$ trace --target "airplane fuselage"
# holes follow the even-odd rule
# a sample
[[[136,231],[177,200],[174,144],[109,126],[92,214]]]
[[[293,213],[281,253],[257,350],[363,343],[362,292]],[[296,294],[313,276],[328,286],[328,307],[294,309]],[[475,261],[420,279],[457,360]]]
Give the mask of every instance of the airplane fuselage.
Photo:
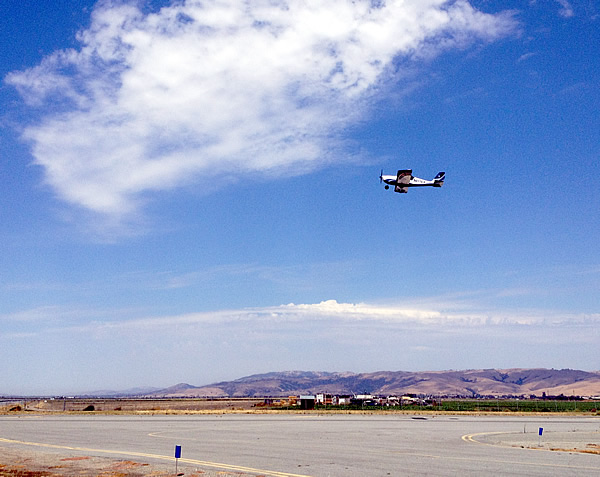
[[[439,172],[433,180],[426,180],[412,176],[412,170],[408,169],[404,170],[398,170],[397,175],[383,175],[383,171],[381,172],[380,181],[385,183],[385,189],[389,189],[390,185],[394,187],[395,192],[406,193],[410,187],[422,187],[427,186],[438,187],[442,187],[445,179],[445,172]]]
[[[436,181],[432,180],[426,180],[416,177],[412,177],[409,183],[405,186],[410,187],[428,186],[441,187],[440,183],[436,183]],[[393,175],[383,175],[382,178],[383,182],[389,185],[393,186],[397,186],[397,176]]]

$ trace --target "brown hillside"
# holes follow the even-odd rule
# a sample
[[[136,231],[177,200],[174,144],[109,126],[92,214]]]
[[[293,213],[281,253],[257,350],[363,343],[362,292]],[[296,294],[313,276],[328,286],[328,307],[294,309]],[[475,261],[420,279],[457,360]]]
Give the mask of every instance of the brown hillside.
[[[591,372],[567,369],[486,369],[482,370],[412,372],[398,371],[394,372],[350,373],[304,372],[300,371],[280,372],[249,376],[234,381],[217,383],[206,386],[179,385],[147,395],[153,397],[250,397],[302,395],[323,392],[335,394],[365,394],[387,395],[416,394],[462,396],[542,395],[555,396],[561,395],[594,396],[600,395],[600,372]]]

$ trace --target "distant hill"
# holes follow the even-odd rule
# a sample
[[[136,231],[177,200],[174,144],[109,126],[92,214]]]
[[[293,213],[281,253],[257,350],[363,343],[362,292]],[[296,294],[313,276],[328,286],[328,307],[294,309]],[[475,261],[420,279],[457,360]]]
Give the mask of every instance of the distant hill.
[[[487,369],[483,370],[443,371],[418,372],[386,371],[367,373],[310,372],[298,371],[276,372],[254,375],[227,382],[220,382],[205,386],[194,386],[182,383],[163,390],[148,393],[146,397],[251,397],[303,395],[325,392],[335,394],[364,394],[387,395],[418,394],[460,396],[491,395],[534,395],[596,396],[600,395],[600,372],[590,372],[567,369]]]
[[[96,397],[100,396],[110,398],[116,398],[137,396],[141,396],[157,392],[164,391],[159,388],[155,387],[139,387],[121,391],[107,390],[98,390],[90,392],[82,393],[76,393],[78,397]]]

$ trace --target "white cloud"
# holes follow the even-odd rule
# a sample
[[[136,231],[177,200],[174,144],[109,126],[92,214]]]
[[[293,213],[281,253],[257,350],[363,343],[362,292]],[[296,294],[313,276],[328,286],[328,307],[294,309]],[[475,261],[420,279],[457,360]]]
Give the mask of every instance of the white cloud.
[[[569,1],[567,0],[556,0],[561,6],[562,7],[560,11],[559,10],[559,14],[565,18],[569,18],[574,16],[574,11]]]
[[[41,107],[41,122],[25,130],[37,164],[43,167],[46,181],[61,199],[119,222],[138,211],[150,192],[166,190],[216,176],[236,178],[249,174],[303,173],[335,158],[333,150],[340,147],[339,133],[367,112],[369,100],[382,85],[394,83],[394,63],[397,59],[430,56],[448,48],[462,46],[477,39],[490,41],[514,31],[515,23],[510,13],[484,14],[465,1],[415,0],[379,2],[334,0],[329,2],[293,0],[244,2],[229,0],[210,2],[187,0],[146,15],[132,5],[101,2],[93,12],[91,26],[79,34],[81,49],[55,52],[35,68],[9,74],[6,81],[17,88],[28,103]]]
[[[0,357],[7,371],[4,382],[5,389],[22,389],[22,369],[28,369],[28,383],[55,389],[58,382],[67,389],[128,388],[134,385],[170,385],[181,381],[203,384],[261,372],[296,369],[340,371],[413,370],[456,369],[498,367],[566,367],[590,369],[590,357],[597,354],[600,316],[531,310],[495,311],[485,306],[476,293],[461,298],[445,297],[393,304],[345,303],[329,300],[320,303],[292,304],[258,308],[246,308],[209,312],[127,318],[128,310],[36,310],[0,317],[3,327],[0,333]],[[127,362],[122,374],[113,372]],[[30,319],[35,320],[34,330],[26,321]],[[63,362],[71,363],[68,367],[56,365]],[[134,310],[130,316],[141,316]]]
[[[75,332],[92,333],[110,330],[121,333],[131,332],[138,333],[164,330],[169,327],[178,327],[180,333],[182,329],[208,325],[226,329],[232,326],[252,327],[265,325],[274,326],[284,332],[288,326],[303,324],[309,327],[313,326],[351,324],[361,322],[375,326],[380,323],[386,327],[391,325],[416,326],[425,330],[462,329],[504,328],[516,325],[531,326],[553,326],[594,325],[600,322],[600,314],[582,314],[530,309],[507,310],[498,311],[474,302],[441,297],[397,304],[339,303],[335,299],[312,304],[289,304],[266,307],[259,307],[137,318],[127,318],[127,314],[138,314],[140,310],[103,310],[69,309],[53,307],[29,310],[0,317],[5,323],[37,320],[40,333],[53,332]]]
[[[530,58],[537,56],[537,53],[533,52],[529,52],[522,55],[517,59],[517,63],[519,63],[527,60]]]

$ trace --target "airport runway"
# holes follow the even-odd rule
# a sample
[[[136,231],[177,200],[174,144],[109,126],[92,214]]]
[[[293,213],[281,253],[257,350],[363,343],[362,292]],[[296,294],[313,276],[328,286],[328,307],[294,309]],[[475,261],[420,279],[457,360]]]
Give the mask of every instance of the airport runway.
[[[548,450],[554,447],[592,451],[600,451],[600,419],[591,417],[449,416],[367,415],[265,414],[221,415],[157,416],[52,416],[38,415],[0,416],[0,446],[68,456],[96,456],[135,460],[139,462],[173,462],[175,445],[182,445],[182,457],[179,461],[180,471],[228,471],[242,474],[285,477],[298,476],[327,477],[450,475],[476,476],[487,475],[535,476],[564,475],[600,475],[600,454]],[[543,436],[539,437],[539,427],[543,428]]]

